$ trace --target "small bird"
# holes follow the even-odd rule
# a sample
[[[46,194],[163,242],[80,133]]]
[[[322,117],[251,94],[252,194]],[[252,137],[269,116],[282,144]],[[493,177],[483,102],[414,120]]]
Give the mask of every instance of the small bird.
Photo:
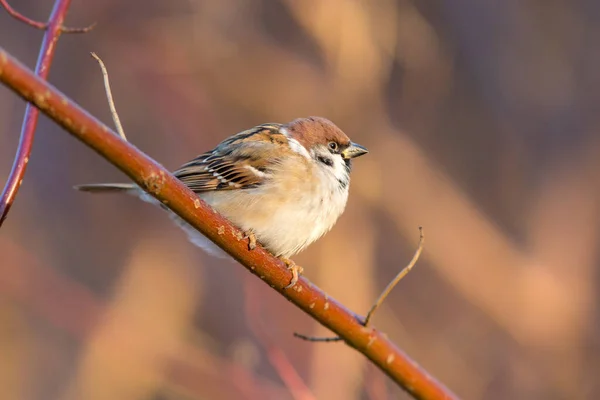
[[[299,118],[286,124],[270,123],[260,125],[227,138],[211,151],[201,154],[175,171],[174,175],[199,196],[203,200],[245,232],[252,250],[257,242],[285,263],[292,273],[292,280],[286,288],[294,286],[303,270],[289,259],[328,232],[345,209],[349,191],[351,160],[368,152],[366,148],[350,141],[347,135],[330,120],[320,117]],[[76,186],[78,190],[90,192],[124,192],[136,195],[143,200],[156,204],[161,204],[134,184],[92,184]],[[215,255],[226,254],[199,232],[173,213],[169,213],[175,222],[184,229],[193,243]]]

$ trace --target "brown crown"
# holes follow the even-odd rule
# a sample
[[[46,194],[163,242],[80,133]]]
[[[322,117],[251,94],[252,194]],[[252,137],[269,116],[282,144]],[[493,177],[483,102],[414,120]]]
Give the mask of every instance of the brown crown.
[[[332,122],[326,118],[318,117],[310,117],[306,118],[300,118],[290,122],[285,126],[296,140],[306,148],[309,149],[317,144],[321,144],[325,145],[330,142],[336,142],[340,147],[344,147],[350,144],[350,140],[346,134]]]

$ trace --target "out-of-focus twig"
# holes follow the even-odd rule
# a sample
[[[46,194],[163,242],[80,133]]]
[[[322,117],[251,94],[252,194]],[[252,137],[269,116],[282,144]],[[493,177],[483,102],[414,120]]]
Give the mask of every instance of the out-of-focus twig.
[[[63,33],[70,34],[74,34],[87,33],[94,29],[96,27],[97,23],[96,22],[84,27],[61,27],[61,32]]]
[[[0,0],[0,3],[10,16],[34,28],[42,30],[46,29],[50,26],[50,22],[44,23],[31,19],[25,16],[17,11],[9,4],[7,0]],[[92,23],[92,24],[86,27],[65,27],[61,25],[59,29],[61,33],[86,33],[92,30],[96,25],[96,23]]]
[[[18,20],[28,25],[37,29],[46,29],[48,23],[44,23],[37,21],[33,20],[23,15],[10,6],[7,0],[0,0],[0,4],[2,5],[9,15]]]
[[[241,231],[200,199],[167,170],[129,143],[124,141],[103,124],[69,99],[62,93],[40,78],[0,48],[0,80],[24,99],[32,103],[75,137],[94,150],[127,175],[142,188],[228,253],[254,274],[316,320],[341,337],[347,344],[360,352],[368,358],[400,386],[414,397],[420,399],[453,399],[457,397],[405,354],[381,332],[363,325],[362,319],[302,277],[291,290],[284,290],[292,276],[284,263],[260,246],[250,251]]]
[[[108,72],[103,62],[95,52],[91,52],[90,54],[98,63],[100,67],[102,72],[106,95],[110,110],[113,121],[115,125],[116,130],[123,140],[127,141],[127,138],[123,129],[113,98],[109,79]]]
[[[424,244],[424,235],[423,228],[419,227],[420,236],[418,247],[414,255],[409,264],[404,267],[386,287],[374,303],[367,315],[364,321],[364,326],[368,327],[373,316],[377,310],[385,300],[394,287],[412,270],[419,258],[422,252]],[[306,341],[317,342],[336,342],[344,339],[338,336],[334,337],[314,337],[305,335],[298,333],[294,333],[294,336]]]
[[[38,109],[28,104],[24,116],[19,144],[13,165],[8,179],[0,198],[0,227],[6,218],[22,183],[32,148],[39,113]],[[43,24],[32,20],[15,11],[5,0],[0,0],[0,4],[4,7],[11,16],[29,25],[39,29],[45,29],[45,32],[39,54],[35,71],[41,79],[46,80],[48,75],[51,63],[53,59],[58,39],[63,30],[63,25],[71,0],[57,0],[47,23]]]

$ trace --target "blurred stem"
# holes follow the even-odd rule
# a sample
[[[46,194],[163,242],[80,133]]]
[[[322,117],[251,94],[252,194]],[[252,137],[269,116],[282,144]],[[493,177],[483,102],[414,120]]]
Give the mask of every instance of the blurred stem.
[[[46,29],[47,23],[38,22],[27,17],[17,11],[9,4],[7,0],[0,0],[0,3],[4,8],[10,16],[32,27],[38,29]]]
[[[63,28],[63,25],[71,0],[57,0],[50,15],[47,23],[42,23],[29,19],[16,11],[4,0],[0,0],[0,3],[11,16],[24,23],[35,28],[45,30],[35,70],[37,75],[43,80],[47,79],[56,48],[56,44],[62,32],[86,32],[94,27],[92,26],[80,29]],[[14,201],[23,180],[29,160],[39,115],[38,109],[27,104],[18,147],[9,177],[0,197],[0,227],[3,223]]]
[[[119,136],[56,89],[41,79],[0,48],[0,80],[20,96],[33,104],[75,137],[94,150],[127,175],[142,188],[227,252],[250,271],[320,323],[340,336],[350,346],[361,352],[400,386],[414,397],[420,399],[456,399],[457,397],[400,350],[386,335],[372,328],[364,327],[360,318],[302,277],[290,291],[282,289],[289,283],[291,276],[284,263],[259,246],[250,251],[241,231],[207,205],[167,170]]]

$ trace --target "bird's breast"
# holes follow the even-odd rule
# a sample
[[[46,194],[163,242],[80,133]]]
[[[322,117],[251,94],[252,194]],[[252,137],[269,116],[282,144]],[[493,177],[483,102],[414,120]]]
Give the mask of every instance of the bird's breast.
[[[330,230],[344,210],[348,195],[348,189],[340,187],[336,180],[329,182],[316,178],[309,169],[305,169],[302,174],[273,174],[273,179],[257,188],[239,190],[208,192],[201,195],[208,203],[238,226],[244,230],[252,230],[260,243],[276,256],[290,257],[300,251]]]

